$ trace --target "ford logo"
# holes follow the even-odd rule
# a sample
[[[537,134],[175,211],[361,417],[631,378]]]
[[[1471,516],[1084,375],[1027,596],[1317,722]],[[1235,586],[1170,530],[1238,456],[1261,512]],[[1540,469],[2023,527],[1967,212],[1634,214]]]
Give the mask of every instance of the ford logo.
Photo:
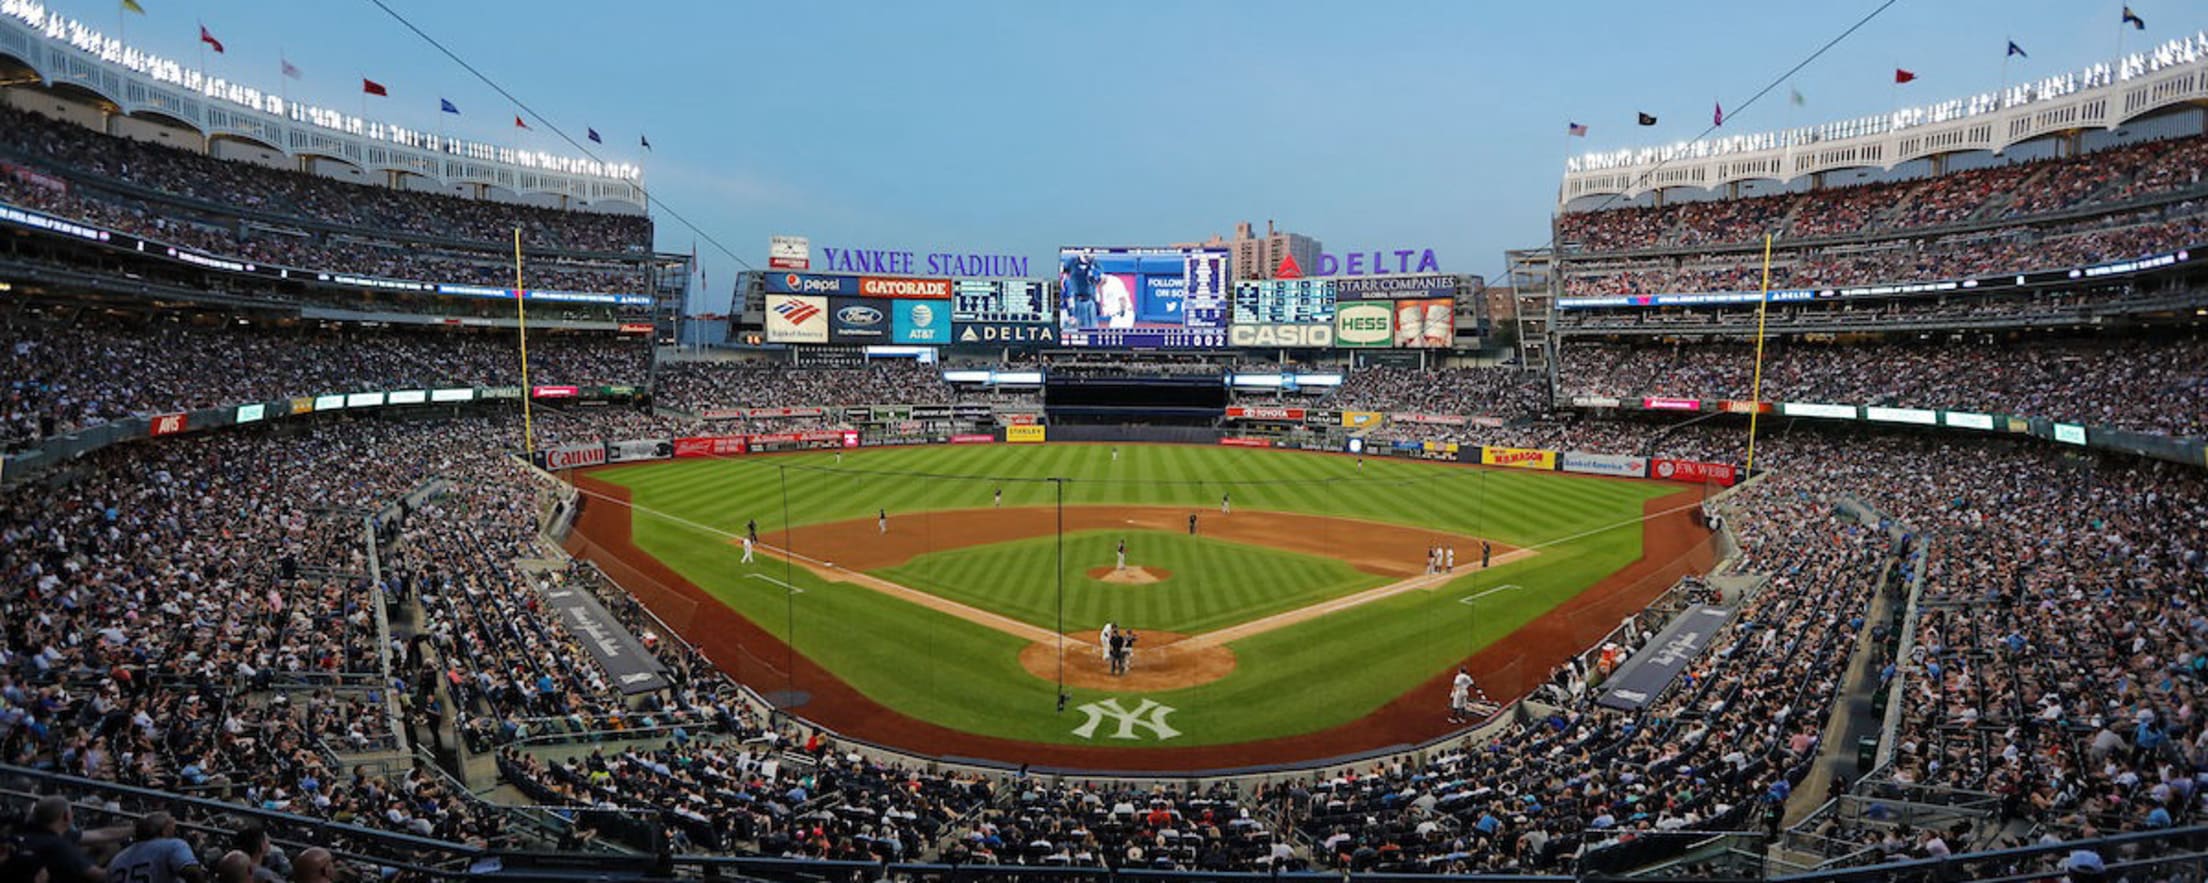
[[[872,325],[879,324],[883,316],[877,309],[863,306],[847,306],[837,311],[837,317],[840,322],[849,325]]]

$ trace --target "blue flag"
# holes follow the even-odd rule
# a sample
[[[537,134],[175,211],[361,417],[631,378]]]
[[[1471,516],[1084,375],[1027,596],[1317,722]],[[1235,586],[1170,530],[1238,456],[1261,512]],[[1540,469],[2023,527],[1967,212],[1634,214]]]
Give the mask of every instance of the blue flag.
[[[592,128],[586,127],[587,137],[591,142],[603,144],[601,136]]]
[[[460,112],[456,105],[448,100],[440,98],[441,111],[445,113],[459,114]]]
[[[2007,56],[2022,57],[2028,58],[2028,54],[2015,42],[2011,41],[2007,43]]]
[[[2142,18],[2135,14],[2129,6],[2125,5],[2122,12],[2122,23],[2129,24],[2133,26],[2135,30],[2142,30],[2146,27]]]
[[[651,146],[647,136],[640,135],[640,144],[643,149],[650,150]]]

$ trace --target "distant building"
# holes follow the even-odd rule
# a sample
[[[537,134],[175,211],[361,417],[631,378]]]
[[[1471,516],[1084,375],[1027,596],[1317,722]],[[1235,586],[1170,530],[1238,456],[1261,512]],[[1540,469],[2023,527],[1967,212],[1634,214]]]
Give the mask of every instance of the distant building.
[[[1176,243],[1173,247],[1195,247],[1228,248],[1232,253],[1232,276],[1237,280],[1274,278],[1283,258],[1292,257],[1304,275],[1313,275],[1322,251],[1322,242],[1303,234],[1277,232],[1272,221],[1268,221],[1266,233],[1262,236],[1255,235],[1250,222],[1237,223],[1234,239],[1223,239],[1214,234],[1209,241]]]

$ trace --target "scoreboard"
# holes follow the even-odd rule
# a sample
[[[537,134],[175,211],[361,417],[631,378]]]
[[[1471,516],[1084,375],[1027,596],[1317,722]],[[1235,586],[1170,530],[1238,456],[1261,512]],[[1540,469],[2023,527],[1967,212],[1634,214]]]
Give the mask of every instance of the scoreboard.
[[[1337,291],[1336,280],[1329,278],[1303,278],[1297,279],[1248,280],[1235,283],[1233,299],[1233,324],[1331,324],[1334,320]]]
[[[952,294],[952,318],[958,322],[1002,322],[1035,323],[1049,321],[1053,316],[1051,296],[1044,281],[1029,279],[961,279],[954,282]]]

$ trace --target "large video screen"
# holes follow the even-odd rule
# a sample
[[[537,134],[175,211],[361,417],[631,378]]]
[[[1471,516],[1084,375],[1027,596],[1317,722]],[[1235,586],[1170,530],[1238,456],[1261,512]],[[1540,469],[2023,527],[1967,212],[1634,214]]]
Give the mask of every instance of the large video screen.
[[[1224,249],[1178,248],[1094,248],[1070,247],[1060,250],[1060,307],[1061,345],[1076,347],[1182,348],[1222,348],[1228,345],[1230,253]]]
[[[1234,283],[1233,320],[1234,324],[1333,324],[1335,314],[1336,280],[1328,278],[1301,278],[1297,279],[1245,280]]]

